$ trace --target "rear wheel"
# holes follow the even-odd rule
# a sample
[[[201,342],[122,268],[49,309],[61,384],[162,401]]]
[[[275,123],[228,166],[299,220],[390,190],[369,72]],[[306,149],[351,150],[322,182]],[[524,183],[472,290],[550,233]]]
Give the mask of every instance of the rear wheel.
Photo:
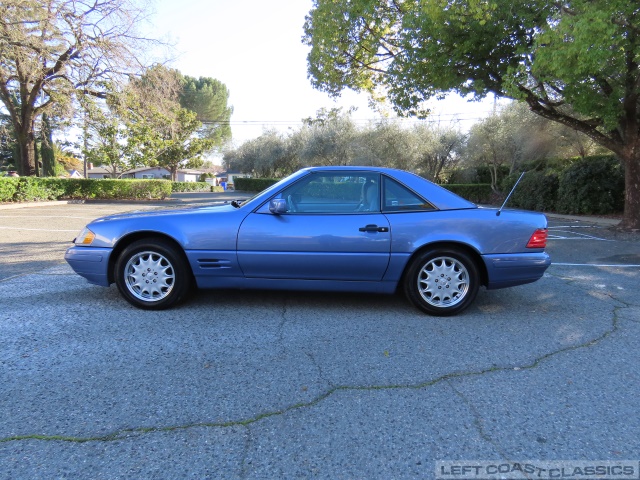
[[[180,252],[168,242],[157,239],[144,239],[135,242],[125,248],[118,258],[115,265],[115,281],[120,292],[127,301],[137,307],[145,309],[163,309],[168,308],[184,299],[189,290],[191,283],[191,276],[187,265]]]
[[[447,316],[456,314],[467,308],[473,301],[477,294],[479,286],[479,274],[476,264],[470,256],[463,252],[451,249],[438,249],[423,253],[413,260],[406,273],[404,284],[405,294],[410,301],[420,309],[432,315]]]

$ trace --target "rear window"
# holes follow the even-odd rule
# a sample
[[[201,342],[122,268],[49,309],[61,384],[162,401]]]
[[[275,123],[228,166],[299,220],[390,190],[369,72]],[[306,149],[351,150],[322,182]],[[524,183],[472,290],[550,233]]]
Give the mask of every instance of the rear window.
[[[435,210],[434,206],[411,190],[392,179],[384,176],[383,183],[383,211],[387,212],[408,211],[412,211]]]

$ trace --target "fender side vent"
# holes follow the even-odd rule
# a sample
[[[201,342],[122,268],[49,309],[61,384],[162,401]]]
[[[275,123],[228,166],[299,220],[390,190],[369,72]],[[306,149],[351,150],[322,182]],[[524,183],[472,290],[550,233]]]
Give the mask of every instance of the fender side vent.
[[[197,261],[201,269],[213,269],[230,268],[230,260],[216,259],[198,259]]]

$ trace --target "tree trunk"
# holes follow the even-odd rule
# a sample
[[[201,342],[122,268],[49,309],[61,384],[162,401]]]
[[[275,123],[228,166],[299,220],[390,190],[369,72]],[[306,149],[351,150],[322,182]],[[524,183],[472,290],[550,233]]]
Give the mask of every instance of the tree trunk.
[[[33,128],[29,128],[27,132],[19,132],[17,136],[19,152],[20,156],[18,168],[19,174],[22,176],[32,176],[36,175],[35,141],[35,138]]]
[[[502,193],[499,190],[497,183],[498,183],[498,169],[497,165],[493,164],[489,165],[489,170],[491,178],[491,188],[494,193],[498,194]]]
[[[622,158],[625,166],[625,198],[624,213],[620,228],[627,230],[640,230],[640,150],[636,154],[635,150],[634,153]]]

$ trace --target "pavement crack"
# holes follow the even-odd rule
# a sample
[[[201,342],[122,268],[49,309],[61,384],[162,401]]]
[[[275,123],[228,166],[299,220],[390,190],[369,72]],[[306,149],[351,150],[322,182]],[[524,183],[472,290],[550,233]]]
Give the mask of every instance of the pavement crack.
[[[500,446],[486,431],[484,427],[484,419],[470,399],[465,396],[462,392],[455,388],[452,381],[447,381],[448,385],[467,407],[473,416],[473,425],[481,439],[493,446],[500,454],[504,460],[509,460],[507,453]]]
[[[251,446],[253,442],[253,435],[250,426],[245,426],[246,436],[245,442],[244,446],[240,465],[240,469],[239,478],[243,479],[248,477],[248,467],[249,453]]]
[[[335,394],[345,392],[399,390],[417,390],[432,387],[456,379],[472,378],[499,372],[513,372],[531,370],[553,357],[579,350],[594,347],[619,330],[619,311],[628,308],[616,306],[613,310],[613,314],[610,328],[594,338],[579,344],[567,346],[539,356],[528,363],[514,366],[494,366],[473,371],[451,372],[432,379],[412,384],[358,385],[335,385],[312,399],[287,406],[281,409],[263,412],[250,417],[222,422],[204,422],[181,425],[154,427],[142,427],[119,430],[103,436],[94,436],[90,437],[36,434],[18,435],[0,438],[0,443],[34,440],[41,441],[52,441],[76,443],[120,441],[147,434],[182,431],[194,428],[225,428],[243,426],[248,427],[253,424],[272,417],[281,416],[298,410],[312,408]]]

